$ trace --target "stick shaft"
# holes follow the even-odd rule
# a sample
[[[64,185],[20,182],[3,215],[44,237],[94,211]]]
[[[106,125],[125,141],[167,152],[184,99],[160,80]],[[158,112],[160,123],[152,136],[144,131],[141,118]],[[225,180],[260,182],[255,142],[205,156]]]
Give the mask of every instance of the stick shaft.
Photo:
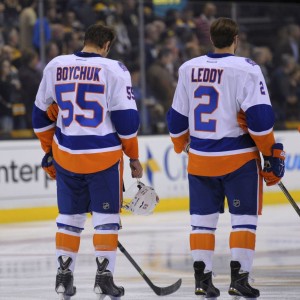
[[[160,287],[153,284],[153,283],[143,271],[119,241],[118,242],[118,247],[119,249],[126,257],[132,264],[139,273],[147,283],[154,292],[156,295],[161,296],[169,295],[175,292],[180,288],[182,281],[180,278],[178,281],[171,285],[166,287]]]
[[[139,266],[127,251],[122,245],[119,241],[118,243],[118,247],[120,250],[132,264],[135,268],[148,284],[152,289],[152,285],[153,285],[151,281]]]
[[[279,182],[278,185],[290,203],[292,205],[296,212],[299,216],[300,218],[300,209],[297,204],[288,191],[282,182]]]

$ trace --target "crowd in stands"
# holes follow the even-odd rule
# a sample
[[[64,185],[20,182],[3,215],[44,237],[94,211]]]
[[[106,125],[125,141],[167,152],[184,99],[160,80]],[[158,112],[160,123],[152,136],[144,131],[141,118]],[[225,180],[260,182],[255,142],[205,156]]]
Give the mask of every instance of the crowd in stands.
[[[139,51],[139,0],[44,0],[44,19],[39,18],[39,0],[1,0],[0,5],[0,138],[4,139],[14,137],[14,132],[29,132],[32,138],[31,111],[43,69],[48,62],[57,55],[72,53],[81,49],[85,30],[90,25],[98,22],[115,27],[117,38],[108,57],[124,62],[131,73],[134,91],[138,107],[146,104],[146,115],[143,115],[144,128],[142,134],[159,134],[167,132],[165,117],[167,111],[171,104],[177,81],[178,67],[186,60],[212,51],[209,35],[209,26],[214,19],[220,16],[231,17],[231,3],[184,0],[178,1],[167,1],[147,0],[143,1],[144,26],[144,46],[146,78],[146,93],[142,99]],[[239,8],[237,12],[237,21],[241,24],[239,36],[239,46],[236,55],[249,57],[259,65],[264,73],[276,115],[277,130],[292,128],[300,119],[300,28],[299,24],[300,8],[294,9],[284,23],[272,22],[272,17],[276,18],[278,13],[271,4],[270,10],[264,13],[271,17],[270,22],[274,25],[264,39],[258,39],[261,35],[260,31],[239,20]],[[45,65],[40,58],[40,30],[44,27],[45,49]],[[252,20],[260,22],[258,15],[252,8]]]

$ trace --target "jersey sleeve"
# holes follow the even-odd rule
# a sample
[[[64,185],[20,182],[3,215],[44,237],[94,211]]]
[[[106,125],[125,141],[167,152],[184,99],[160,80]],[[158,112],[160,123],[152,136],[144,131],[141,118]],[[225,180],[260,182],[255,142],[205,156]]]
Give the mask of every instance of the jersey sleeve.
[[[172,141],[174,145],[174,149],[176,153],[181,153],[189,139],[189,129],[188,131],[189,125],[188,117],[189,111],[189,102],[184,80],[185,80],[183,67],[179,68],[179,77],[177,86],[175,92],[172,105],[167,114],[167,122],[170,135]]]
[[[42,149],[47,153],[51,151],[51,148],[53,137],[55,130],[55,122],[52,122],[48,117],[46,112],[48,107],[53,101],[53,97],[51,94],[50,83],[49,85],[50,77],[50,70],[46,67],[44,71],[42,80],[41,81],[33,107],[32,119],[33,129],[40,141]]]
[[[130,74],[126,68],[119,62],[120,68],[119,70],[117,66],[117,70],[111,74],[109,82],[111,83],[111,98],[109,99],[108,108],[111,114],[111,119],[114,125],[118,135],[121,140],[123,152],[129,157],[133,159],[138,159],[138,144],[137,133],[139,128],[140,122],[139,116],[133,92]]]
[[[249,133],[257,146],[259,150],[262,154],[267,156],[271,155],[271,148],[275,141],[273,129],[275,119],[273,109],[270,100],[269,95],[263,74],[258,66],[256,66],[256,72],[249,72],[246,77],[244,85],[241,92],[242,93],[241,98],[242,99],[241,108],[245,113],[246,117],[246,121],[248,128]]]

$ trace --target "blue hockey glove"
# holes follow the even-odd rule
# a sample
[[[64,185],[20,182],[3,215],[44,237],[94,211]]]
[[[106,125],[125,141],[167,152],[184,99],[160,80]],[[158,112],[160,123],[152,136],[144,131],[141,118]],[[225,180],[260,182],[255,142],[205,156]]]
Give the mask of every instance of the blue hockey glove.
[[[46,153],[43,158],[41,164],[41,165],[44,170],[52,179],[56,179],[56,172],[55,168],[53,164],[53,158],[52,151],[51,151],[47,153]]]
[[[277,184],[281,179],[284,175],[285,169],[285,152],[283,149],[283,145],[280,143],[275,143],[272,147],[272,156],[264,156],[264,167],[262,172],[261,173],[268,187]]]

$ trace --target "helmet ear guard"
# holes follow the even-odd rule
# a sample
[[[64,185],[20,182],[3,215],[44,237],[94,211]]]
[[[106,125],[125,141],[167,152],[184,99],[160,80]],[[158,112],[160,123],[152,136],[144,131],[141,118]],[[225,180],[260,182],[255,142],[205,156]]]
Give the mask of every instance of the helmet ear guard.
[[[138,189],[133,198],[133,199],[128,202],[123,204],[122,208],[123,208],[128,211],[135,215],[148,215],[152,214],[156,206],[159,202],[159,198],[155,191],[153,187],[147,186],[145,184],[138,180],[135,185],[135,188]]]

